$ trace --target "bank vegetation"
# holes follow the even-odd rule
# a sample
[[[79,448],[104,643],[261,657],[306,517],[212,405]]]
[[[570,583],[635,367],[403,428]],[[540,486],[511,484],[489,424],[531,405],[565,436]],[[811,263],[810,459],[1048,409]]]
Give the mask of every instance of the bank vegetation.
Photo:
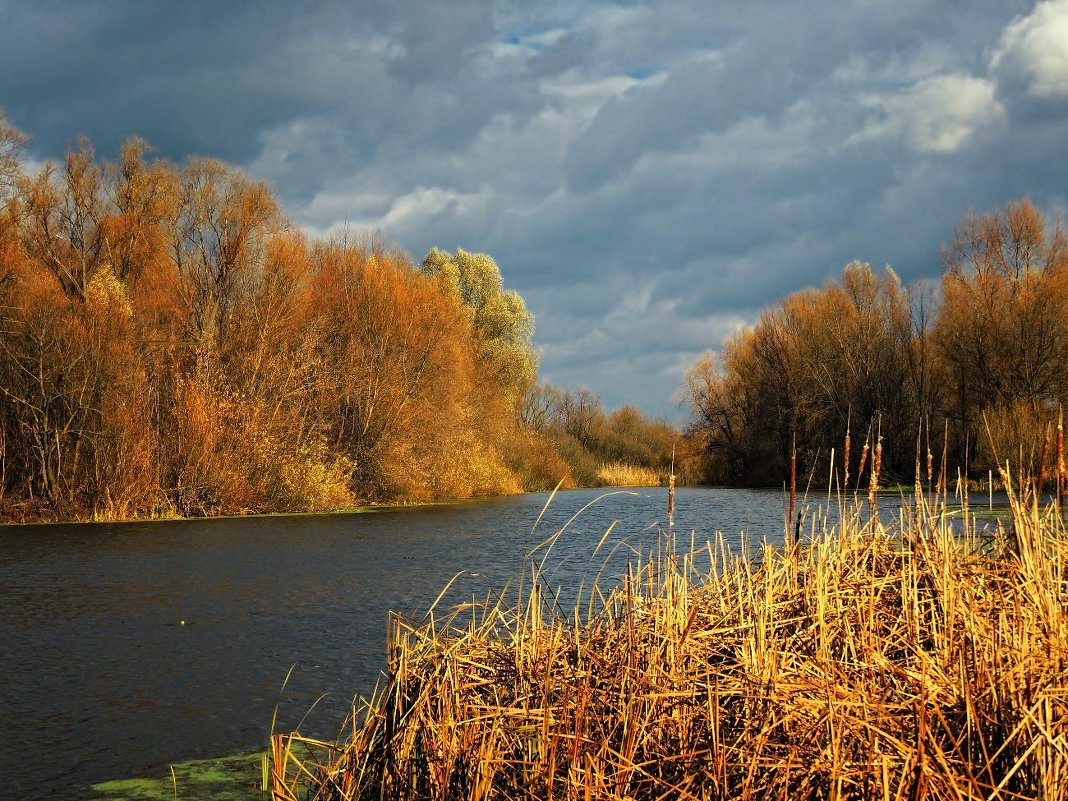
[[[796,452],[801,475],[822,484],[831,473],[831,443],[840,443],[848,431],[856,444],[851,457],[854,476],[862,442],[884,442],[886,483],[911,483],[913,455],[917,449],[939,452],[947,437],[950,457],[970,477],[997,476],[998,453],[1018,464],[1022,457],[1036,475],[1045,454],[1049,457],[1061,412],[1068,399],[1068,239],[1059,216],[1051,219],[1026,198],[989,213],[968,215],[941,251],[944,270],[939,284],[904,285],[890,267],[879,271],[860,261],[847,265],[839,280],[792,294],[764,311],[756,324],[737,333],[718,350],[705,353],[689,368],[680,398],[692,412],[690,431],[697,473],[716,483],[781,486],[790,473],[790,460]],[[839,466],[847,454],[836,452]]]
[[[432,249],[421,262],[371,237],[347,233],[311,240],[287,219],[270,187],[221,162],[195,158],[176,165],[155,157],[147,143],[131,139],[115,160],[98,158],[88,140],[78,139],[63,160],[31,169],[25,157],[26,138],[0,117],[0,520],[166,517],[337,509],[368,503],[466,497],[600,482],[596,474],[605,463],[623,460],[658,471],[678,433],[628,407],[610,414],[588,390],[568,391],[538,384],[532,317],[518,293],[505,289],[498,265],[486,254]]]
[[[1012,502],[1009,522],[985,534],[968,514],[928,486],[888,525],[873,519],[865,496],[843,504],[841,524],[811,522],[800,541],[784,548],[764,547],[756,560],[729,552],[722,539],[676,549],[670,532],[634,562],[619,583],[594,588],[570,610],[561,609],[551,588],[536,572],[510,594],[413,622],[396,616],[390,628],[388,681],[373,698],[358,705],[339,742],[310,741],[294,732],[273,737],[272,780],[276,799],[640,799],[994,799],[1045,800],[1068,798],[1068,541],[1059,509],[1041,507],[1030,493],[1016,494],[1006,474]]]

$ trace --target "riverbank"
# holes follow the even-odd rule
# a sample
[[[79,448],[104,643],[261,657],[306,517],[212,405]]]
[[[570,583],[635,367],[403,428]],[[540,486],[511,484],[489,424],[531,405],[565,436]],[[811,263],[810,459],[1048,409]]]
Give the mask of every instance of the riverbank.
[[[765,548],[758,563],[733,557],[722,542],[681,554],[664,544],[631,568],[620,586],[563,609],[536,573],[505,603],[471,605],[420,626],[394,617],[389,642],[389,685],[355,713],[348,740],[320,748],[319,764],[303,763],[317,780],[303,788],[288,748],[303,740],[298,734],[276,738],[275,798],[386,798],[799,798],[1064,798],[1068,792],[1068,548],[1060,516],[1012,498],[1012,521],[986,539],[943,507],[903,513],[894,525],[864,523],[858,514],[815,535],[801,547]]]
[[[48,516],[36,517],[31,514],[13,514],[11,509],[0,508],[0,527],[83,524],[117,524],[163,522],[178,522],[212,520],[241,520],[246,519],[361,514],[401,508],[444,506],[503,498],[522,493],[480,495],[463,498],[447,498],[428,500],[401,500],[322,510],[255,512],[245,514],[229,514],[190,516],[174,514],[163,514],[145,517],[110,517],[98,514],[90,517],[67,519]],[[628,481],[618,481],[583,487],[568,487],[572,489],[654,488],[665,485],[654,471],[644,471],[639,468],[623,475]],[[612,473],[611,478],[619,479],[620,475]]]

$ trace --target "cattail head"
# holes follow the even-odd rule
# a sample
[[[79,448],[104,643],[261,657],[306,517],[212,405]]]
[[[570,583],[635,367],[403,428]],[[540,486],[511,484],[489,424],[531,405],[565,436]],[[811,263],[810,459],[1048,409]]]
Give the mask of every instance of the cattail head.
[[[1036,493],[1041,493],[1045,484],[1045,478],[1051,442],[1051,432],[1048,426],[1046,428],[1038,475],[1036,485]]]
[[[881,470],[881,466],[883,447],[882,442],[883,438],[879,434],[876,445],[872,468],[873,480],[877,486]]]
[[[873,453],[869,484],[869,503],[874,511],[877,495],[882,453],[882,437],[879,435]]]
[[[850,460],[851,436],[849,427],[847,425],[847,430],[844,441],[843,458],[845,478],[845,482],[848,483]]]
[[[1059,479],[1063,477],[1065,472],[1064,455],[1064,440],[1063,413],[1058,417],[1057,432],[1057,441],[1056,445],[1057,453],[1057,473]]]

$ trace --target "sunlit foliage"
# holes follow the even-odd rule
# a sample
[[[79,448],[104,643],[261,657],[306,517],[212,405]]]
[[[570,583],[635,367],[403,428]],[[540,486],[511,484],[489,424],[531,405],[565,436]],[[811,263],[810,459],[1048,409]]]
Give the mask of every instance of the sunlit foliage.
[[[372,501],[417,500],[507,492],[575,480],[555,441],[521,422],[523,398],[537,377],[532,318],[518,294],[505,289],[499,268],[489,255],[432,250],[421,265],[375,241],[345,235],[312,243],[286,219],[270,187],[220,162],[196,158],[177,166],[156,158],[143,140],[127,141],[115,162],[98,158],[87,140],[79,138],[63,160],[30,171],[22,157],[26,138],[0,118],[0,517],[19,519],[235,514],[341,508]]]
[[[588,389],[562,390],[550,384],[534,383],[525,393],[520,410],[520,419],[527,432],[528,442],[519,471],[529,488],[551,488],[562,479],[565,487],[580,486],[651,484],[664,483],[671,470],[674,447],[681,442],[680,431],[663,420],[650,419],[634,406],[626,405],[610,413],[606,413],[599,397]],[[629,471],[619,469],[621,465],[629,466]]]
[[[1017,461],[1020,445],[1028,445],[1027,459],[1038,462],[1034,442],[1042,445],[1068,395],[1064,369],[1068,348],[1068,242],[1059,219],[1050,221],[1026,199],[983,216],[969,215],[943,252],[945,268],[939,297],[922,284],[905,288],[890,268],[875,272],[868,264],[853,263],[823,288],[798,291],[765,311],[756,325],[730,338],[718,353],[707,352],[688,369],[679,398],[692,411],[690,436],[706,479],[722,482],[782,485],[795,449],[804,471],[823,484],[830,475],[831,449],[837,447],[836,475],[857,477],[858,450],[843,454],[847,431],[856,442],[886,440],[884,473],[890,481],[908,482],[914,478],[916,454],[948,449],[959,463],[983,473],[995,467],[998,454]]]

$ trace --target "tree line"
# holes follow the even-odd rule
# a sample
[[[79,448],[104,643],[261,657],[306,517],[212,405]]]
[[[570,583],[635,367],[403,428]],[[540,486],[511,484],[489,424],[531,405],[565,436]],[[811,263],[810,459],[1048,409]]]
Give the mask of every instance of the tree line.
[[[764,310],[757,324],[732,336],[718,353],[706,352],[689,368],[680,394],[692,413],[689,433],[701,474],[709,481],[753,485],[780,485],[789,475],[792,454],[816,482],[826,484],[833,447],[839,482],[848,474],[856,481],[862,457],[882,442],[884,482],[912,483],[917,465],[943,461],[978,476],[1006,461],[1038,474],[1044,461],[1052,468],[1056,427],[1068,394],[1068,243],[1060,217],[1050,218],[1026,198],[984,214],[969,214],[942,250],[943,272],[940,282],[904,286],[890,267],[877,271],[867,263],[853,262],[823,288],[803,290]],[[854,445],[846,454],[846,434]]]
[[[611,412],[606,412],[599,397],[588,389],[563,390],[550,384],[535,383],[527,391],[520,409],[520,422],[529,439],[529,452],[536,457],[527,470],[532,483],[542,488],[549,488],[562,479],[565,486],[592,486],[621,483],[612,479],[613,468],[641,468],[659,478],[661,484],[672,471],[675,447],[683,440],[678,429],[663,420],[650,418],[629,403]]]
[[[196,157],[178,166],[154,157],[145,141],[129,140],[115,160],[98,159],[87,139],[79,139],[62,160],[31,171],[25,163],[25,137],[0,117],[0,519],[119,518],[333,509],[368,502],[490,495],[590,479],[568,459],[588,452],[590,438],[561,454],[563,438],[523,417],[530,395],[540,393],[532,318],[519,294],[504,289],[498,265],[487,254],[431,250],[421,263],[375,239],[346,233],[320,240],[309,239],[287,219],[270,187],[221,162]],[[634,409],[619,414],[648,427],[639,436],[660,431]],[[628,457],[653,458],[633,448]]]

